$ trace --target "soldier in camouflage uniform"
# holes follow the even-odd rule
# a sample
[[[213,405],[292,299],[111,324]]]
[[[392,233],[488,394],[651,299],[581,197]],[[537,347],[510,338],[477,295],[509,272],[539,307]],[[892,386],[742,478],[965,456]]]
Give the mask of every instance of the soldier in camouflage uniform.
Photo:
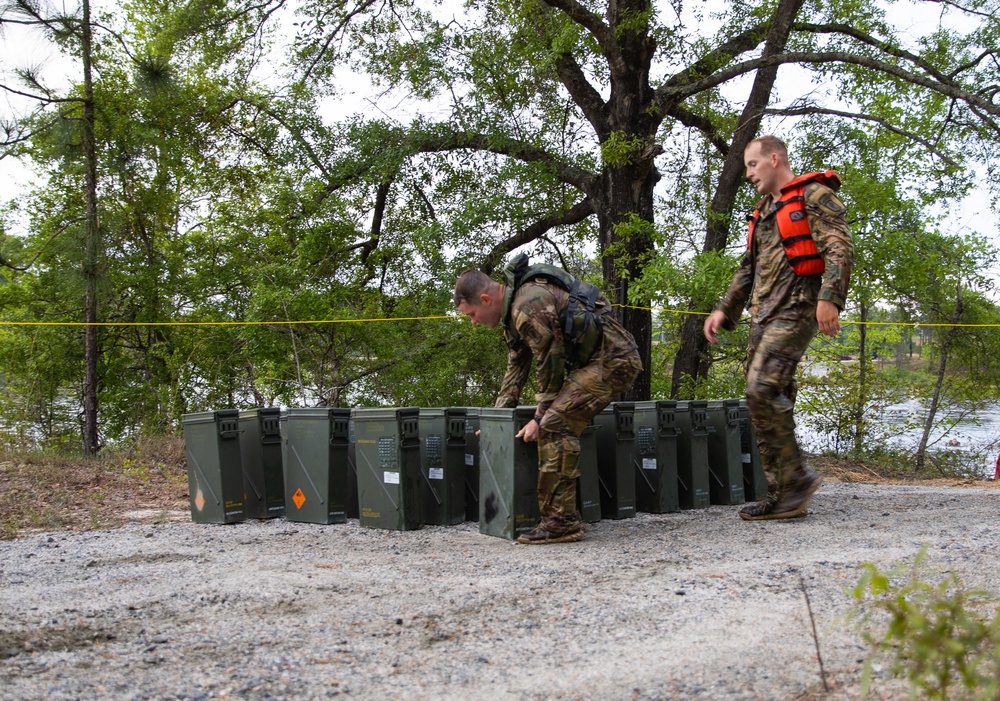
[[[518,537],[520,543],[539,544],[580,541],[584,536],[576,498],[580,453],[580,436],[593,417],[617,395],[629,387],[641,369],[641,360],[633,337],[612,318],[610,302],[602,295],[597,298],[594,312],[601,322],[592,356],[582,362],[574,356],[575,348],[564,336],[563,314],[571,303],[570,292],[544,276],[530,278],[516,286],[499,284],[477,269],[463,273],[456,283],[454,301],[459,310],[470,317],[470,321],[493,327],[502,324],[508,348],[507,368],[495,407],[516,407],[529,374],[533,356],[536,362],[537,406],[534,418],[516,436],[530,443],[537,440],[539,461],[538,498],[541,518],[535,529]]]
[[[751,318],[749,343],[745,364],[748,404],[768,481],[768,495],[764,500],[745,506],[738,514],[745,520],[790,518],[805,515],[809,501],[822,480],[817,473],[805,468],[794,432],[793,410],[797,387],[795,376],[797,365],[818,329],[831,337],[840,332],[839,313],[844,309],[853,259],[853,246],[846,224],[844,204],[830,187],[804,175],[796,179],[790,168],[785,144],[771,135],[750,142],[744,156],[748,178],[763,196],[757,206],[759,217],[751,231],[750,246],[725,296],[703,325],[707,340],[715,344],[719,328],[733,329],[747,304]],[[792,269],[794,258],[784,249],[790,244],[779,232],[776,202],[793,199],[787,193],[806,182],[801,198],[812,239],[813,258],[820,259],[810,275]],[[840,184],[834,173],[834,186]]]

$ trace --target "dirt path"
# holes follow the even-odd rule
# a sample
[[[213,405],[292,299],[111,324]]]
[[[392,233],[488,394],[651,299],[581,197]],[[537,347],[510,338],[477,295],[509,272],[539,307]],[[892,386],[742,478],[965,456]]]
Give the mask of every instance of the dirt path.
[[[595,524],[582,543],[554,546],[521,546],[479,534],[474,524],[401,533],[360,528],[357,524],[314,526],[278,520],[223,526],[197,525],[184,520],[78,533],[36,533],[0,544],[0,698],[312,699],[333,697],[423,699],[856,699],[863,649],[858,635],[844,620],[862,561],[887,565],[911,561],[923,543],[931,545],[930,565],[959,573],[965,583],[1000,592],[998,490],[988,487],[827,484],[819,491],[810,517],[790,522],[743,523],[728,506]],[[799,577],[808,586],[832,693],[824,694]],[[877,689],[882,698],[905,698],[884,682]]]

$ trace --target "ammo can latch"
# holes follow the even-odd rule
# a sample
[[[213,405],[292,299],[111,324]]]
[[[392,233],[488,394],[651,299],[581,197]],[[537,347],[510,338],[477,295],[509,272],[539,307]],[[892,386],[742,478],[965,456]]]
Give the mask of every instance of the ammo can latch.
[[[349,427],[350,419],[346,416],[331,415],[330,420],[330,445],[343,445],[349,443]]]
[[[401,413],[399,417],[400,431],[400,441],[402,446],[419,445],[419,415],[415,412],[411,413],[407,412],[405,415]]]
[[[281,439],[280,430],[280,419],[278,415],[271,414],[260,416],[260,423],[261,443],[268,444],[280,443]]]
[[[449,417],[448,421],[447,440],[448,445],[464,445],[466,441],[466,421],[464,416],[458,417]]]
[[[241,432],[239,428],[239,420],[237,416],[232,418],[220,418],[218,421],[219,436],[224,439],[237,438]]]
[[[616,433],[620,436],[623,434],[632,435],[634,432],[634,414],[632,410],[626,411],[619,411],[617,406],[614,412]]]

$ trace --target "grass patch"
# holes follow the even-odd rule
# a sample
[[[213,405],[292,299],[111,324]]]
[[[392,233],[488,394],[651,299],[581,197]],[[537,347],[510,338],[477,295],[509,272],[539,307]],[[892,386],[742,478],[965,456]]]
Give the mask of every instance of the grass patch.
[[[164,521],[170,511],[187,510],[187,484],[183,439],[176,437],[145,438],[132,445],[105,450],[97,457],[76,457],[63,454],[0,452],[0,538],[8,539],[30,530],[79,530],[114,527],[126,522],[125,513],[139,509],[157,510]]]

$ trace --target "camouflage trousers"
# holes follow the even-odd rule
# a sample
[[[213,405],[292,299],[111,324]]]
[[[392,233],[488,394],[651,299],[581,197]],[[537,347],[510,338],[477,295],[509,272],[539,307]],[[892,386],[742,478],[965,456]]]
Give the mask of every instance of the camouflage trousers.
[[[537,488],[540,514],[543,519],[554,518],[571,521],[579,519],[577,504],[577,481],[580,475],[580,436],[596,414],[606,407],[615,396],[629,387],[643,367],[637,351],[628,354],[611,357],[600,357],[590,364],[574,371],[569,375],[541,421],[538,442],[539,471]]]
[[[748,408],[760,451],[762,463],[770,489],[778,492],[804,471],[800,449],[796,439],[793,411],[798,385],[794,376],[799,362],[818,329],[815,312],[804,311],[792,318],[781,318],[769,321],[764,326],[751,321],[749,344],[745,364]]]

